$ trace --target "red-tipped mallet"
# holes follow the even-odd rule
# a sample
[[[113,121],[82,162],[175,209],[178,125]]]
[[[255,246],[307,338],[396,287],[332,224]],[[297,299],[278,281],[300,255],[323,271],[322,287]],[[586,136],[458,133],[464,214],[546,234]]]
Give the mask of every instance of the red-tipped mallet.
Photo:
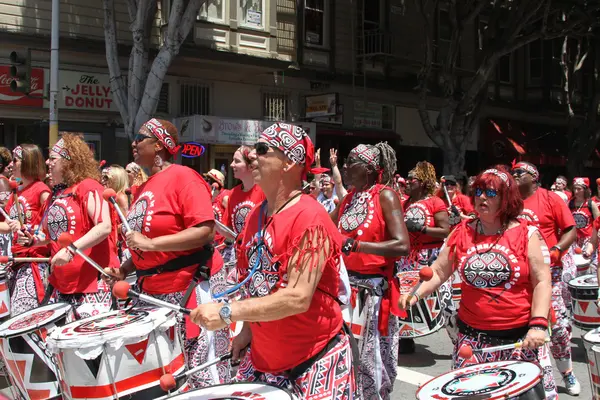
[[[489,353],[493,352],[521,348],[524,342],[520,341],[514,343],[478,349],[474,349],[469,345],[463,345],[458,352],[458,356],[464,359],[470,359],[474,352],[481,353]],[[546,343],[550,342],[550,338],[546,337],[544,342]]]
[[[473,350],[471,346],[469,345],[463,345],[459,350],[458,355],[459,357],[467,360],[471,358],[473,354]]]
[[[116,196],[117,196],[116,192],[112,189],[108,188],[104,190],[103,194],[103,198],[107,201],[113,205],[122,223],[125,227],[127,232],[131,232],[131,229],[126,218],[122,212],[116,201]]]
[[[0,264],[4,264],[10,262],[49,262],[51,258],[43,257],[22,257],[4,256],[0,256]]]
[[[179,374],[175,376],[169,373],[162,375],[160,379],[160,385],[161,389],[165,391],[169,391],[175,389],[177,385],[177,381],[185,378],[202,370],[220,362],[233,358],[230,352],[229,354],[224,355],[193,368],[188,371]]]
[[[0,213],[4,216],[5,220],[12,220],[12,218],[10,218],[10,217],[3,208],[0,207]]]
[[[580,246],[579,248],[578,246],[574,248],[574,253],[577,254],[582,254],[582,250]]]
[[[450,207],[452,204],[452,203],[450,199],[449,194],[446,187],[446,180],[443,176],[441,179],[441,181],[444,193]]]
[[[147,295],[136,292],[130,289],[130,284],[125,281],[119,281],[114,284],[112,291],[114,296],[118,299],[123,300],[129,298],[127,297],[137,298],[148,303],[161,307],[163,307],[185,314],[190,315],[192,310],[174,304],[163,301]]]
[[[112,277],[104,271],[104,269],[88,256],[76,247],[73,243],[73,237],[69,234],[65,232],[60,235],[57,241],[62,248],[67,248],[70,252],[78,255],[100,272],[102,274],[108,277]]]
[[[419,282],[413,289],[409,295],[407,301],[408,299],[409,303],[412,298],[416,293],[422,284],[422,283],[430,280],[433,276],[433,270],[429,267],[424,267],[420,269],[419,274]]]

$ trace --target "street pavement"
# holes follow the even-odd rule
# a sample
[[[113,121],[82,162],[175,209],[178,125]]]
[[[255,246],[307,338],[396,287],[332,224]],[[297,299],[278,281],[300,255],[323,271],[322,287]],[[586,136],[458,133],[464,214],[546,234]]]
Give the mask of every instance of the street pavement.
[[[445,330],[445,328],[433,334],[416,340],[416,350],[414,354],[404,355],[399,356],[398,374],[391,399],[396,400],[404,400],[415,399],[415,393],[420,385],[435,377],[451,370],[451,360],[452,344]],[[575,373],[582,386],[582,390],[580,396],[569,396],[564,389],[564,384],[560,375],[556,369],[554,375],[558,388],[560,399],[573,399],[588,400],[592,399],[590,382],[582,336],[586,332],[574,327],[572,343],[573,364]]]

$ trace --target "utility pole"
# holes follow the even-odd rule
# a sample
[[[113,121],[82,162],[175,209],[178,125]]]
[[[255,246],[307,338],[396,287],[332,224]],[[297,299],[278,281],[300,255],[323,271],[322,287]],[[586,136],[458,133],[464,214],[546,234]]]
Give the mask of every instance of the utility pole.
[[[52,12],[51,16],[52,20],[51,24],[51,51],[50,74],[49,112],[49,145],[52,146],[58,141],[58,106],[59,70],[59,42],[60,10],[60,0],[52,0]]]

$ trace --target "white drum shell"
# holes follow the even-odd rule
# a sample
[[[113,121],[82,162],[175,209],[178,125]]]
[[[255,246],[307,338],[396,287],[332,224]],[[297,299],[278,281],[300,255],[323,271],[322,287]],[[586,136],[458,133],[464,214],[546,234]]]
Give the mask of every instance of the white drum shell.
[[[568,282],[568,288],[571,295],[572,308],[573,312],[573,324],[583,329],[588,330],[600,327],[600,315],[596,303],[598,295],[598,285],[596,275],[583,275],[575,278]]]

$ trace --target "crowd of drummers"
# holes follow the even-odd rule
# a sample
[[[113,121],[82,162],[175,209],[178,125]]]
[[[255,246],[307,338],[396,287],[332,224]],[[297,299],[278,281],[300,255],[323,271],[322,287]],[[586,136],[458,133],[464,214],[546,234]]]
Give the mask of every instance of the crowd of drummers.
[[[177,324],[189,370],[231,352],[232,358],[188,377],[189,388],[201,388],[233,382],[260,382],[286,389],[298,399],[389,399],[396,383],[398,355],[416,352],[414,339],[444,328],[451,337],[453,369],[488,362],[512,360],[536,363],[543,369],[543,387],[547,399],[558,399],[557,383],[574,396],[582,391],[571,362],[572,308],[567,283],[581,274],[596,273],[600,198],[593,196],[589,178],[577,177],[571,182],[559,175],[550,191],[541,187],[537,167],[525,161],[493,166],[462,182],[454,176],[440,177],[428,161],[419,162],[403,178],[397,174],[397,153],[388,143],[361,144],[339,158],[336,149],[329,151],[329,168],[322,168],[321,156],[302,127],[278,122],[265,130],[253,146],[239,146],[230,167],[239,184],[228,190],[223,172],[213,169],[203,174],[173,162],[180,149],[177,130],[171,122],[152,118],[139,129],[132,142],[133,163],[102,167],[80,135],[66,132],[50,149],[47,161],[35,144],[22,144],[11,150],[0,148],[0,254],[10,296],[9,318],[51,303],[66,303],[74,307],[68,321],[77,321],[132,305],[115,300],[112,289],[118,281],[130,280],[136,292],[192,310],[190,315],[178,314]],[[504,350],[485,350],[512,343],[521,344]],[[558,368],[564,382],[554,381],[553,368]],[[426,279],[418,273],[426,267],[432,272]],[[95,261],[102,269],[94,268],[85,258]]]

